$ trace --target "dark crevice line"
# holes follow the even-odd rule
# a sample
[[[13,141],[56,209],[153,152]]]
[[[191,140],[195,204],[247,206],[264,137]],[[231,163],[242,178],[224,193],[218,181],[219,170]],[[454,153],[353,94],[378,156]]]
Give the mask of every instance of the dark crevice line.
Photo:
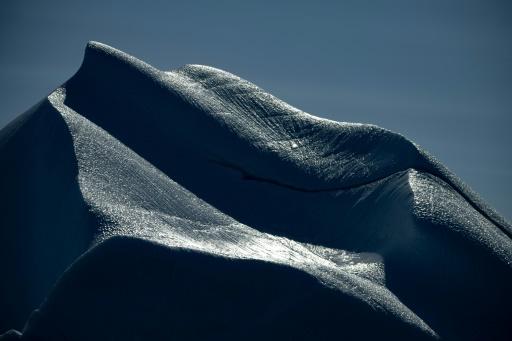
[[[427,174],[438,178],[446,183],[468,203],[474,209],[500,229],[505,235],[512,239],[512,232],[508,228],[497,221],[483,210],[470,198],[454,184],[449,179],[445,179],[441,174],[437,175],[433,174],[428,170],[420,168],[414,168],[410,167],[366,182],[362,182],[352,185],[346,186],[342,186],[320,189],[312,189],[300,187],[278,181],[277,180],[260,177],[252,174],[246,170],[239,166],[224,160],[212,159],[208,159],[210,163],[216,164],[222,167],[234,170],[240,173],[243,180],[256,181],[270,184],[295,191],[306,193],[324,193],[349,190],[379,182],[384,180],[389,177],[402,175],[410,170],[413,170]]]
[[[252,174],[239,166],[226,161],[223,161],[210,159],[209,162],[220,166],[226,168],[234,170],[241,174],[242,179],[251,181],[255,181],[272,184],[281,187],[300,192],[309,193],[325,193],[353,189],[364,186],[381,181],[389,177],[393,176],[407,172],[407,170],[398,171],[389,175],[384,176],[376,179],[354,185],[333,187],[327,188],[313,189],[300,187],[285,183],[272,179],[260,177]]]

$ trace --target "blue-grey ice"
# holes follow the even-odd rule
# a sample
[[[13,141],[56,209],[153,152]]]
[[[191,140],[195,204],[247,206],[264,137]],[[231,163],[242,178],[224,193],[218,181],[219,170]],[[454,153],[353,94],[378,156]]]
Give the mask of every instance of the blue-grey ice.
[[[42,340],[301,339],[439,339],[482,340],[509,339],[511,335],[512,227],[431,155],[401,135],[373,125],[330,121],[302,112],[233,74],[207,66],[191,65],[165,72],[104,44],[90,42],[81,67],[75,75],[0,132],[1,243],[0,262],[2,269],[0,333],[16,327],[22,334],[11,332],[4,339]]]

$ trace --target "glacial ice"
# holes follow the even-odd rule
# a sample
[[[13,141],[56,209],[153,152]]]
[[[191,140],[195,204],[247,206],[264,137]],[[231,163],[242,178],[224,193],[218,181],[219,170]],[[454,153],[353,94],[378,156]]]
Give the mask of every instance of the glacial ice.
[[[3,197],[2,238],[16,245],[1,252],[3,269],[25,269],[22,275],[4,281],[1,300],[13,297],[24,304],[2,304],[0,319],[16,325],[37,307],[22,331],[27,340],[43,338],[98,339],[162,339],[177,338],[254,339],[268,338],[317,339],[335,338],[360,339],[388,338],[397,339],[507,339],[511,327],[509,314],[512,255],[511,226],[433,157],[399,134],[372,125],[336,122],[315,117],[283,102],[250,83],[224,71],[201,65],[188,65],[173,71],[162,71],[109,46],[93,42],[88,44],[81,68],[72,78],[0,132],[1,185],[6,189]],[[1,324],[1,328],[21,327]]]

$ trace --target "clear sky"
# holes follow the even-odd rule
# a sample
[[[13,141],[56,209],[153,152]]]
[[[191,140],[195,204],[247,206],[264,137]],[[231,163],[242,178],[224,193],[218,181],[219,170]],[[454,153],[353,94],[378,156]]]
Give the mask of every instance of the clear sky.
[[[79,67],[86,41],[96,40],[123,50],[161,69],[172,69],[188,63],[212,65],[234,73],[258,85],[298,108],[316,115],[342,121],[373,123],[403,134],[423,146],[450,168],[510,221],[512,217],[512,133],[512,2],[491,0],[318,1],[134,1],[128,0],[48,1],[2,0],[0,14],[0,127],[34,104],[70,77]]]

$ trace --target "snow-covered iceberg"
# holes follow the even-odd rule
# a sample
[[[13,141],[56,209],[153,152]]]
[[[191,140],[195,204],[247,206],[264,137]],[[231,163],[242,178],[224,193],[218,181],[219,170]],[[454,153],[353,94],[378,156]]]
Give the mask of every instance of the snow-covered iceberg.
[[[162,71],[109,46],[93,42],[87,46],[82,66],[72,78],[0,132],[1,250],[0,333],[10,328],[22,329],[22,335],[11,331],[4,339],[45,340],[296,339],[507,339],[511,336],[512,227],[433,157],[399,134],[372,125],[335,122],[312,116],[283,102],[250,83],[224,71],[205,66],[187,65],[174,71]]]

